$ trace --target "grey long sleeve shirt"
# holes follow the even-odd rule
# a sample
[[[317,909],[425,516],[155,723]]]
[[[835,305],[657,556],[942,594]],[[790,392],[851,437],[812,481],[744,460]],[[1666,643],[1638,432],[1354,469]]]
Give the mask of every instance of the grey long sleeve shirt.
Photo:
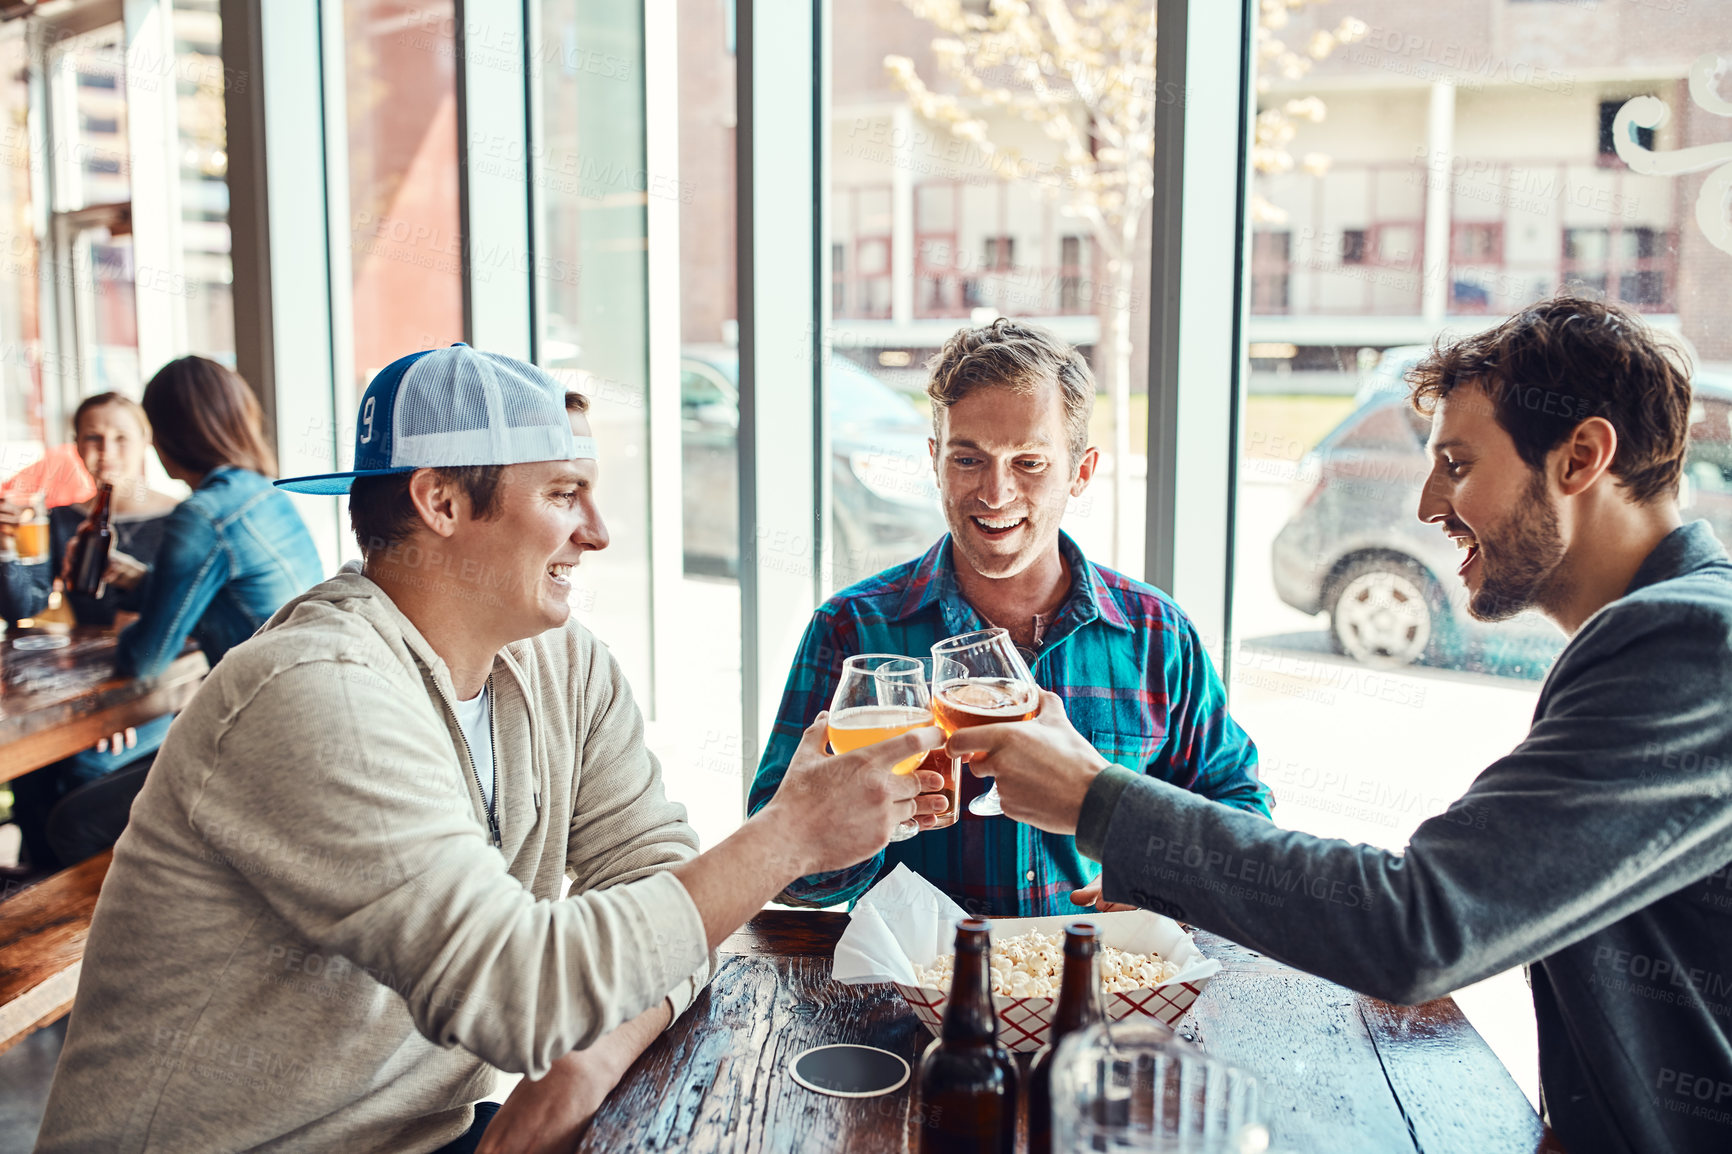
[[[1527,962],[1537,1016],[1543,1100],[1550,1123],[1572,1154],[1631,1154],[1732,1150],[1732,622],[1732,564],[1704,521],[1675,530],[1648,556],[1625,595],[1590,618],[1559,657],[1540,694],[1527,739],[1481,773],[1464,796],[1417,829],[1403,854],[1295,833],[1115,766],[1098,777],[1084,803],[1077,836],[1081,850],[1102,863],[1105,895],[1188,921],[1358,991],[1405,1004],[1427,1000]]]

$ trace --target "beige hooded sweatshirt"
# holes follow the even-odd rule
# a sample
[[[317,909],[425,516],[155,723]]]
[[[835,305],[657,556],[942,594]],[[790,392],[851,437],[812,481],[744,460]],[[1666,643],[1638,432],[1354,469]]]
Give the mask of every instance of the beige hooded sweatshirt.
[[[351,567],[282,608],[255,637],[226,655],[170,730],[118,846],[95,912],[80,982],[37,1149],[42,1152],[431,1151],[464,1132],[493,1082],[491,1066],[540,1077],[556,1059],[669,997],[677,1015],[697,996],[711,964],[699,911],[668,867],[694,857],[698,843],[682,807],[667,800],[629,688],[608,650],[575,622],[503,649],[492,668],[500,849],[492,846],[483,802],[450,701],[456,699],[446,665],[380,588]]]

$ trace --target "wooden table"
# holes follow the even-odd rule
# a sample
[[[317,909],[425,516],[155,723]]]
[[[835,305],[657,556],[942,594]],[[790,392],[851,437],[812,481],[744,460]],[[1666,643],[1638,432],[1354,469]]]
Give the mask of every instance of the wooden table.
[[[185,707],[208,668],[205,657],[189,639],[181,655],[159,677],[144,679],[120,677],[113,672],[117,632],[107,627],[79,626],[64,628],[8,629],[0,640],[0,782],[93,747],[101,738]],[[70,642],[63,648],[32,651],[18,650],[17,639],[55,634],[65,634]]]
[[[105,851],[0,901],[0,988],[0,1051],[7,1049],[35,1029],[57,1020],[71,1009],[81,970],[81,961],[94,907],[111,860],[111,851]]]
[[[847,986],[829,981],[830,957],[847,919],[844,914],[766,910],[724,944],[721,969],[710,988],[641,1058],[599,1112],[580,1149],[587,1151],[898,1152],[908,1149],[912,1086],[876,1099],[848,1100],[814,1094],[794,1084],[786,1068],[793,1055],[811,1046],[834,1042],[868,1043],[899,1053],[914,1065],[930,1037],[891,986]],[[1260,1076],[1272,1105],[1275,1150],[1297,1154],[1458,1154],[1562,1152],[1500,1063],[1447,997],[1417,1008],[1394,1007],[1271,961],[1200,930],[1195,936],[1204,953],[1222,960],[1223,968],[1179,1026],[1182,1036]]]

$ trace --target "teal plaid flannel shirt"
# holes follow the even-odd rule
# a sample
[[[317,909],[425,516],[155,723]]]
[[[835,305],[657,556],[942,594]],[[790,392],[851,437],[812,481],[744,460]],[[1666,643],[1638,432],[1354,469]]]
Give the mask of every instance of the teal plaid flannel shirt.
[[[1030,669],[1039,684],[1062,698],[1072,723],[1109,761],[1267,818],[1272,798],[1257,774],[1257,749],[1227,711],[1224,688],[1191,622],[1170,598],[1153,587],[1087,561],[1069,534],[1060,534],[1060,547],[1072,574],[1072,589],[1051,623]],[[959,592],[947,535],[920,558],[887,570],[837,593],[814,613],[789,676],[778,715],[749,793],[749,811],[756,812],[774,796],[807,725],[831,701],[845,657],[870,651],[925,656],[936,641],[987,626]],[[1002,817],[981,818],[966,811],[966,802],[987,786],[964,772],[962,818],[953,827],[923,832],[850,869],[798,879],[778,900],[794,905],[825,906],[852,901],[900,862],[933,883],[970,913],[980,916],[1043,916],[1076,913],[1068,894],[1098,877],[1099,866],[1080,854],[1072,836],[1047,833]]]

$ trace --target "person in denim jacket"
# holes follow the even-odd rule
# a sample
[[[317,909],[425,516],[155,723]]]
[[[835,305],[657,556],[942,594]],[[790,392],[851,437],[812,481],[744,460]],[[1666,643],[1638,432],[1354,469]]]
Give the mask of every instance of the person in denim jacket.
[[[146,387],[142,402],[164,470],[194,491],[162,519],[152,559],[114,554],[107,575],[107,596],[136,611],[137,619],[120,633],[117,650],[117,673],[148,678],[161,673],[180,653],[190,634],[214,667],[231,647],[248,638],[283,604],[322,579],[322,568],[314,543],[288,496],[271,484],[276,462],[262,435],[259,405],[244,381],[220,363],[190,355],[163,366]],[[170,720],[162,717],[137,730],[137,745],[88,752],[19,778],[11,784],[33,874],[65,865],[40,833],[51,810],[70,790],[130,765],[162,743]]]
[[[249,637],[284,603],[313,585],[324,576],[317,550],[291,499],[272,484],[276,459],[262,436],[260,408],[250,389],[236,374],[206,357],[190,356],[166,364],[147,385],[142,403],[156,431],[155,448],[167,473],[191,486],[193,492],[167,519],[155,563],[140,576],[139,618],[120,635],[116,668],[124,675],[147,677],[160,673],[178,656],[188,636],[194,637],[213,667],[230,648]]]

